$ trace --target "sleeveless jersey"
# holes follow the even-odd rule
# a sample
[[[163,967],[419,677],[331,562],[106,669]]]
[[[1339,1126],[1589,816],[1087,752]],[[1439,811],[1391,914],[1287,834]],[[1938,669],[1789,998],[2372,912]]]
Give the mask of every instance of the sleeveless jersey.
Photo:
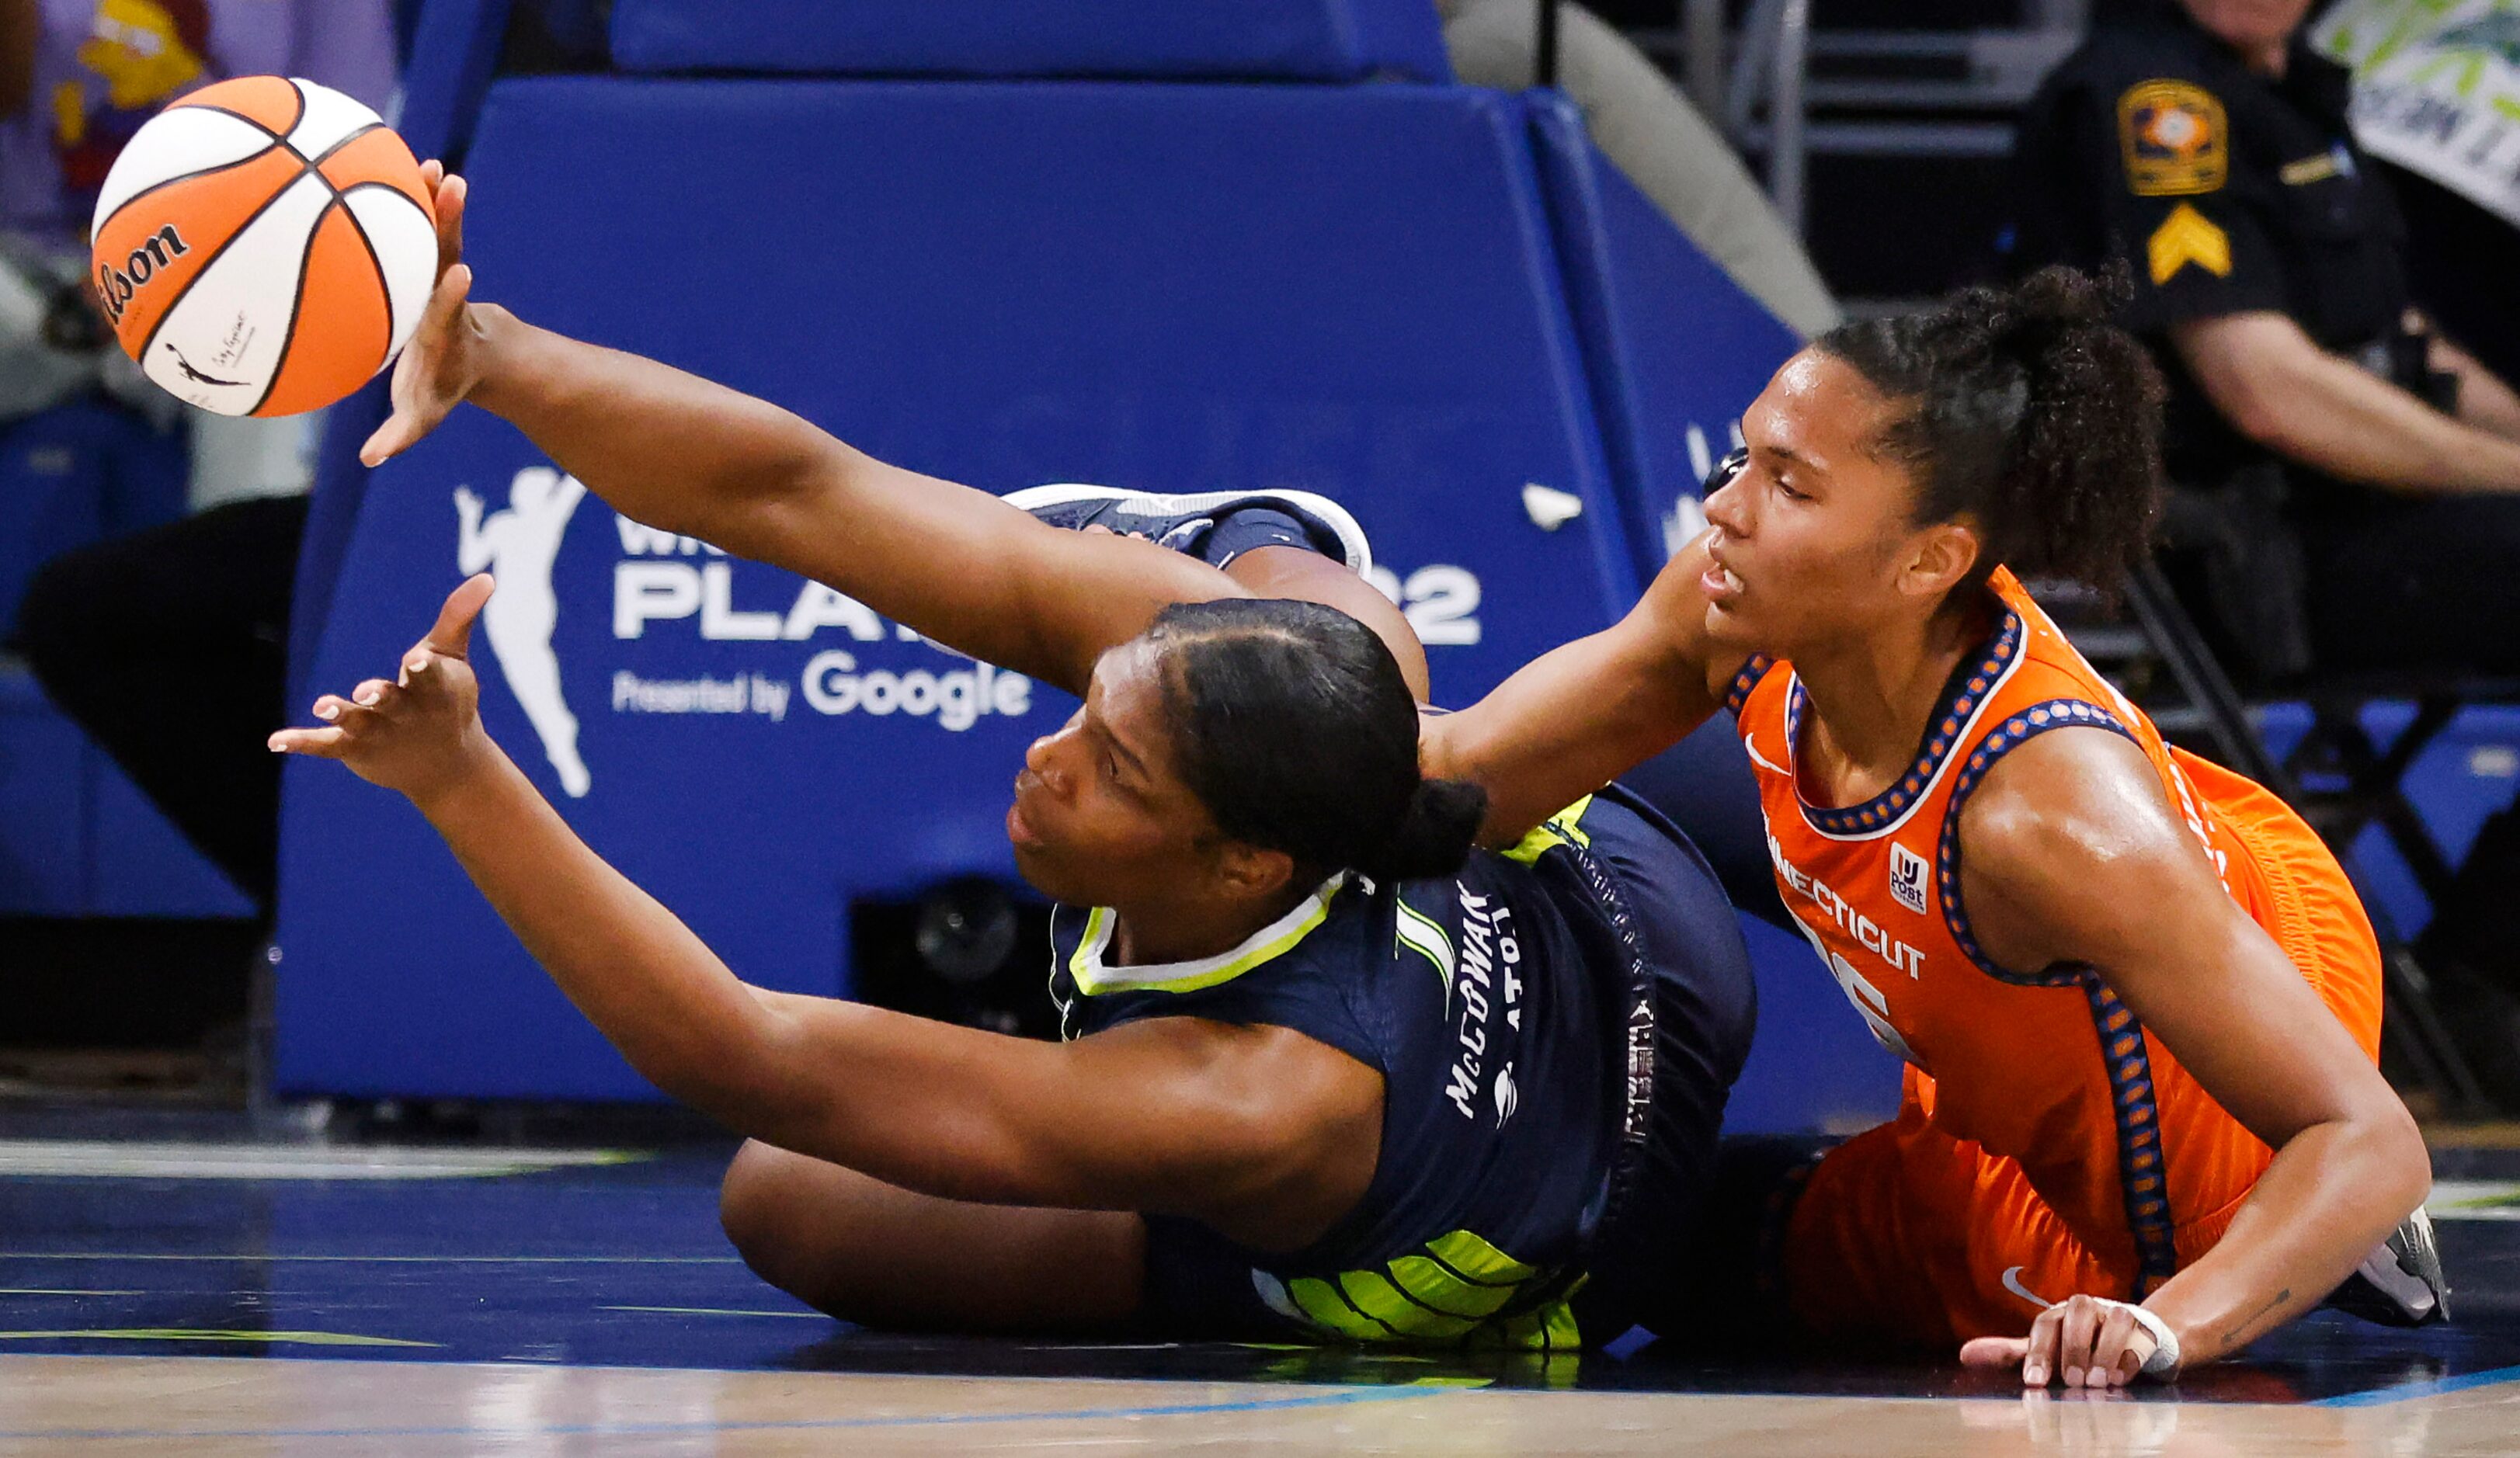
[[[2092,968],[2074,963],[2023,970],[1996,965],[1973,939],[1964,899],[1959,825],[1968,799],[2005,754],[2045,732],[2077,728],[2122,734],[2145,753],[2170,803],[2213,858],[2227,892],[2281,942],[2289,863],[2326,856],[2307,827],[2256,784],[2168,746],[2153,724],[2087,663],[2006,569],[1997,569],[1988,584],[2002,610],[1993,635],[1955,672],[1910,770],[1875,799],[1844,808],[1818,808],[1801,794],[1795,768],[1808,702],[1789,663],[1752,658],[1728,695],[1758,782],[1772,861],[1783,902],[1876,1038],[1910,1065],[1913,1099],[1940,1130],[2019,1163],[2035,1190],[2093,1251],[2120,1254],[2147,1289],[2211,1242],[2272,1155],[2213,1101]],[[2318,989],[2366,1046],[2376,1042],[2377,990]]]
[[[1345,872],[1236,950],[1195,963],[1121,966],[1106,960],[1115,921],[1108,909],[1054,908],[1052,993],[1069,1038],[1144,1018],[1182,1016],[1288,1028],[1345,1053],[1383,1075],[1384,1104],[1378,1165],[1358,1207],[1312,1246],[1286,1255],[1243,1249],[1202,1230],[1198,1243],[1223,1266],[1213,1299],[1287,1334],[1370,1341],[1466,1341],[1519,1348],[1574,1348],[1579,1337],[1565,1300],[1580,1283],[1589,1224],[1598,1214],[1621,1116],[1625,1010],[1610,979],[1587,968],[1613,965],[1605,921],[1560,848],[1607,833],[1654,833],[1625,808],[1598,796],[1557,817],[1509,854],[1477,852],[1457,877],[1381,884]]]

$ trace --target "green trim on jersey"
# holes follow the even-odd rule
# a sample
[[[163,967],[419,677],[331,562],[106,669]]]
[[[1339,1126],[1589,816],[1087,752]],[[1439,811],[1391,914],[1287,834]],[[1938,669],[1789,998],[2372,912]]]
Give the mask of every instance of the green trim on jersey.
[[[1508,859],[1530,866],[1549,850],[1562,845],[1590,848],[1590,835],[1581,829],[1580,820],[1596,797],[1587,795],[1554,815],[1525,835],[1515,846],[1503,853]]]
[[[1088,996],[1126,992],[1190,993],[1220,985],[1287,952],[1327,920],[1330,903],[1346,882],[1345,871],[1333,876],[1294,908],[1231,950],[1212,957],[1191,961],[1124,967],[1106,966],[1102,959],[1117,921],[1107,906],[1091,909],[1084,933],[1068,964],[1079,993]]]

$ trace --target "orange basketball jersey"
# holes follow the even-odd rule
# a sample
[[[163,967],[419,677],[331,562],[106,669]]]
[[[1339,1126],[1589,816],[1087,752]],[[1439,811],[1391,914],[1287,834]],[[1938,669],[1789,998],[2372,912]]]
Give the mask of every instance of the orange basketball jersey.
[[[2273,936],[2369,1054],[2376,1057],[2380,995],[2376,946],[2340,869],[2308,826],[2255,783],[2167,746],[2155,727],[2083,659],[2006,569],[1989,582],[2003,610],[1992,636],[1956,672],[1911,770],[1874,800],[1841,809],[1814,806],[1800,793],[1795,766],[1807,700],[1789,663],[1753,658],[1728,695],[1758,779],[1772,861],[1784,904],[1878,1039],[1912,1066],[1910,1100],[1940,1131],[2019,1163],[2035,1190],[2087,1246],[2149,1289],[2211,1245],[2272,1155],[2204,1092],[2090,967],[1998,967],[1975,944],[1962,897],[1961,810],[1992,768],[2018,745],[2058,729],[2120,733],[2145,751],[2168,798],[2218,863],[2226,889]]]

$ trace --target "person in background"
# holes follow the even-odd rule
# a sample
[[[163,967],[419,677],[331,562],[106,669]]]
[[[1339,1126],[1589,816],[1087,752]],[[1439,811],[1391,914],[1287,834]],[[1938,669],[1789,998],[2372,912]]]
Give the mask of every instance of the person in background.
[[[2116,317],[2149,345],[2169,382],[2165,464],[2194,528],[2172,516],[2174,546],[2201,548],[2203,590],[2237,667],[2263,684],[2325,672],[2428,670],[2520,676],[2520,395],[2416,309],[2404,215],[2348,124],[2349,74],[2302,34],[2310,0],[2120,0],[2028,104],[2018,154],[2021,206],[2014,261],[2023,272],[2052,262],[2127,272],[2134,295]],[[2510,889],[2520,870],[2520,824],[2508,811],[2488,826],[2422,950],[2520,991]]]
[[[88,231],[97,194],[122,146],[168,102],[201,86],[243,74],[302,75],[384,111],[397,80],[394,39],[387,0],[0,0],[0,429],[61,403],[101,393],[167,427],[181,420],[192,434],[191,516],[63,553],[28,583],[11,640],[56,705],[80,724],[237,887],[267,907],[274,878],[278,773],[260,741],[279,726],[290,596],[305,512],[312,419],[238,420],[180,410],[131,366],[85,304]],[[181,678],[202,693],[176,733],[158,705],[158,686]]]

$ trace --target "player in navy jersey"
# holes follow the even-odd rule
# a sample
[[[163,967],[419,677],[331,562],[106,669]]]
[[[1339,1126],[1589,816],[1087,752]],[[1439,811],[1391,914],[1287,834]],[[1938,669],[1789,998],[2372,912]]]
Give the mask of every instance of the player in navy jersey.
[[[1082,694],[1076,716],[1029,748],[1007,820],[1019,870],[1058,907],[1053,983],[1069,1039],[1039,1043],[743,984],[669,913],[588,850],[481,729],[466,644],[491,583],[466,582],[394,676],[317,701],[324,727],[283,731],[273,748],[333,758],[412,799],[553,979],[646,1077],[751,1139],[722,1192],[727,1230],[762,1276],[834,1315],[900,1326],[1465,1342],[1551,1348],[1665,1321],[1752,1016],[1748,963],[1729,904],[1687,840],[1612,788],[1565,809],[1508,852],[1472,851],[1484,796],[1418,771],[1423,653],[1397,611],[1358,576],[1367,546],[1335,507],[1295,493],[1164,500],[1073,486],[1023,493],[1020,506],[875,462],[788,414],[649,361],[562,338],[466,300],[471,275],[456,264],[463,188],[431,170],[448,267],[394,381],[395,414],[367,448],[372,462],[408,446],[467,398],[507,420],[623,514],[813,576],[939,641]]]

